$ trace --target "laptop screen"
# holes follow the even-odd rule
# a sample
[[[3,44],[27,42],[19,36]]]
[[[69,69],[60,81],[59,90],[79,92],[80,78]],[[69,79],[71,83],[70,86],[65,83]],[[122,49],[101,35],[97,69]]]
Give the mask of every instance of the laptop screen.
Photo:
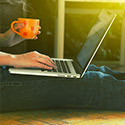
[[[83,70],[84,69],[85,69],[89,62],[92,58],[95,51],[102,40],[105,34],[108,29],[108,28],[116,15],[107,10],[102,10],[98,16],[96,23],[95,23],[88,34],[87,38],[79,53],[78,52],[77,61],[79,63]]]

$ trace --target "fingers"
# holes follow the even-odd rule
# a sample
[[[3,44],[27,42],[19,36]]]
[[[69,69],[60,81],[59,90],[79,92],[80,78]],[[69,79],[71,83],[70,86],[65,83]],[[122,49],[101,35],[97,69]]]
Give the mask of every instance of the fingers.
[[[50,67],[41,63],[37,62],[35,66],[36,67],[42,68],[45,69],[52,70],[52,67]]]
[[[44,58],[51,62],[54,66],[55,64],[51,59],[49,56],[42,54],[36,51],[34,51],[40,58]]]
[[[41,29],[41,27],[40,25],[38,29]]]
[[[22,29],[24,27],[24,23],[20,23],[19,25],[19,29]]]
[[[41,30],[40,32],[39,30],[37,34],[41,34]]]
[[[34,39],[38,39],[38,37],[36,35]]]
[[[15,24],[14,28],[15,30],[20,29],[22,29],[24,27],[24,23],[17,23],[19,24]]]
[[[39,32],[34,35],[42,34],[41,33],[41,31],[37,31]],[[34,39],[38,39],[37,35],[36,37],[35,35]]]
[[[51,59],[50,57],[39,53],[40,52],[34,51],[33,54],[34,52],[34,57],[35,57],[37,62],[41,64],[46,65],[48,67],[50,67],[56,69],[57,68],[55,64]]]
[[[48,67],[48,66],[52,68],[56,69],[56,66],[48,60],[44,58],[40,58],[36,60],[38,61],[37,62],[41,63],[42,64],[43,64]]]
[[[41,34],[41,31],[38,31],[35,35],[36,36],[32,39],[38,39],[37,35]],[[41,26],[39,26],[38,29],[40,30],[41,28]]]
[[[50,57],[42,54],[41,53],[40,57],[43,58],[47,59],[49,61],[54,65],[56,66],[56,64],[52,61]]]
[[[41,31],[39,31],[34,35],[36,36],[32,39],[38,39],[37,35],[41,34]]]
[[[41,31],[37,31],[39,32],[35,33],[35,35],[41,34]]]

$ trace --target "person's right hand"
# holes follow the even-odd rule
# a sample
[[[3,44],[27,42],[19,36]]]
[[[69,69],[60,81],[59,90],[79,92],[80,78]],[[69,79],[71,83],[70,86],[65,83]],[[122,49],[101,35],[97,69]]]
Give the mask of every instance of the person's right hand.
[[[34,52],[29,52],[24,54],[16,55],[11,55],[12,59],[12,62],[11,60],[10,65],[16,67],[16,68],[31,67],[37,67],[52,70],[50,69],[54,69],[52,68],[56,69],[56,67],[55,63],[50,59],[51,58],[47,56],[39,53],[36,51],[32,51]]]

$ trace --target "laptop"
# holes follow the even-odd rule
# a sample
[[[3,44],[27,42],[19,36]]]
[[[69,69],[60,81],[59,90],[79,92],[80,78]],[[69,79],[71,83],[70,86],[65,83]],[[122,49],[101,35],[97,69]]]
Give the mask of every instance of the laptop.
[[[99,14],[95,23],[90,30],[86,39],[86,40],[83,45],[82,45],[80,50],[76,57],[73,59],[66,59],[52,58],[52,59],[55,63],[57,67],[57,69],[49,70],[38,68],[13,68],[9,68],[9,72],[12,74],[32,75],[45,76],[58,77],[75,78],[82,78],[84,75],[88,67],[96,53],[105,37],[110,28],[116,17],[116,14],[109,10],[103,10],[105,9],[101,10]]]

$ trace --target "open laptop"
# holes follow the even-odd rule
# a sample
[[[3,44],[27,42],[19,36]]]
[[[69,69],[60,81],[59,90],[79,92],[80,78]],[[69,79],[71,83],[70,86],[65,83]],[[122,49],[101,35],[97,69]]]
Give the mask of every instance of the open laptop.
[[[111,26],[114,20],[115,20],[116,14],[113,13],[109,10],[101,10],[97,18],[97,20],[90,30],[90,32],[89,32],[86,40],[82,46],[79,53],[78,54],[75,58],[76,59],[64,59],[52,58],[52,59],[55,63],[57,65],[57,69],[55,70],[47,70],[39,68],[9,68],[9,72],[12,74],[16,74],[31,75],[48,76],[59,77],[76,78],[82,78],[84,75],[88,67],[96,53],[105,37]]]

